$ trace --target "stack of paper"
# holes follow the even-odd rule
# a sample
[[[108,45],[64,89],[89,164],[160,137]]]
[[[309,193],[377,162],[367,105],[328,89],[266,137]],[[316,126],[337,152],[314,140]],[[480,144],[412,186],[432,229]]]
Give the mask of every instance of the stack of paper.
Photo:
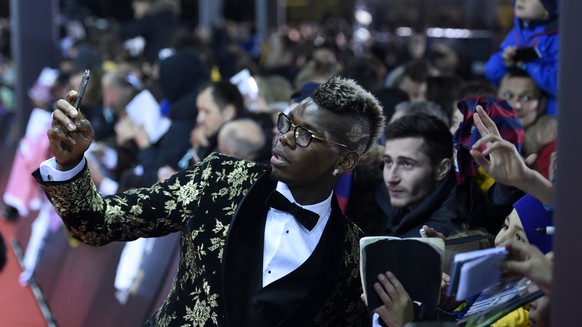
[[[462,253],[455,255],[450,274],[451,279],[447,291],[447,296],[452,297],[454,295],[457,301],[461,301],[478,294],[486,288],[500,282],[501,278],[501,273],[497,266],[498,263],[506,258],[507,254],[507,250],[503,247],[492,248]]]

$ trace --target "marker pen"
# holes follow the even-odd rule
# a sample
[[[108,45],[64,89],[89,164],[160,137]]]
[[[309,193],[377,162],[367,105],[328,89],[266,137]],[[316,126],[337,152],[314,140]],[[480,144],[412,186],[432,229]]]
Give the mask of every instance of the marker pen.
[[[534,231],[547,235],[553,235],[555,231],[555,227],[553,226],[544,226],[546,227],[541,227],[533,229],[536,230]]]

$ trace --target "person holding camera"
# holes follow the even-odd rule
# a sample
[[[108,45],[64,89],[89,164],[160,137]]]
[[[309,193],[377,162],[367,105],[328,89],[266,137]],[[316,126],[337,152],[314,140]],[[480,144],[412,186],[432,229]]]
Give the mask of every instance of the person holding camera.
[[[512,68],[520,68],[526,71],[543,91],[548,94],[548,100],[544,113],[556,115],[557,78],[559,49],[558,12],[558,0],[514,0],[515,24],[501,44],[498,52],[492,54],[485,66],[485,74],[488,80],[498,86],[504,75]]]

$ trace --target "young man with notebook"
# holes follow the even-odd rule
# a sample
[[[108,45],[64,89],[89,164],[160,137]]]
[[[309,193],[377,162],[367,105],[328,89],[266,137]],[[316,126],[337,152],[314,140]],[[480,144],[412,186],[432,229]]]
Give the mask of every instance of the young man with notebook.
[[[453,151],[452,136],[446,124],[437,118],[426,114],[416,114],[400,118],[387,126],[385,134],[386,138],[383,175],[385,184],[376,192],[376,202],[385,218],[384,235],[404,237],[419,237],[419,229],[425,224],[447,235],[455,232],[467,219],[462,210],[469,205],[467,195],[457,189],[453,167]]]

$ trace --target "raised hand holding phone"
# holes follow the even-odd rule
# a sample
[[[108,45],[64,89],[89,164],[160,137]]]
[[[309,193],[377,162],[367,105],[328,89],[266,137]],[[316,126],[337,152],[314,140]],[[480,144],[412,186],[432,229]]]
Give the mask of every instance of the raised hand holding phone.
[[[90,122],[82,117],[78,107],[85,91],[90,78],[90,74],[87,70],[84,75],[78,91],[69,91],[64,99],[60,99],[56,102],[55,109],[52,115],[52,125],[47,134],[50,144],[51,151],[55,157],[58,170],[69,170],[81,162],[84,154],[94,139],[94,132]]]

